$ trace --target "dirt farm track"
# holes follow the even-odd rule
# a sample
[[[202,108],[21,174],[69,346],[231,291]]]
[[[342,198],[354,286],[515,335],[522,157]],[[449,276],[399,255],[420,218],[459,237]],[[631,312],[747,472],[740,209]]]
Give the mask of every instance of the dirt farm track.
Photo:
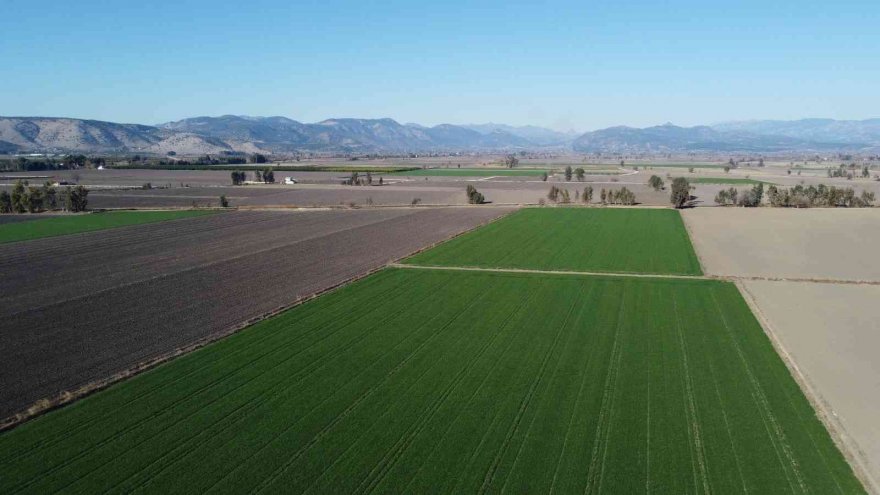
[[[428,245],[474,227],[510,211],[502,208],[469,208],[401,209],[293,212],[274,211],[232,212],[167,222],[16,243],[0,246],[0,272],[4,273],[0,311],[0,417],[7,417],[40,400],[113,374],[231,328],[361,274]]]

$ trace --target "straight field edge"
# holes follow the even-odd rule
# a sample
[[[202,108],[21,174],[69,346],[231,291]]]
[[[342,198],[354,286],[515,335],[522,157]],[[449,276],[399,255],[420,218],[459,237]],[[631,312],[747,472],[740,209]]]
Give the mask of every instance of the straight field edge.
[[[386,269],[404,259],[437,246],[452,239],[495,222],[519,210],[519,208],[512,208],[511,210],[481,223],[411,252],[392,259],[385,263],[308,295],[300,297],[290,303],[251,318],[224,330],[202,338],[184,346],[145,360],[105,378],[91,381],[71,391],[62,391],[51,397],[40,399],[21,411],[0,420],[0,433],[13,429],[30,420],[49,412],[63,407],[132,377],[150,370],[183,355],[191,353],[243,330],[255,324],[278,315],[330,292],[335,291]]]
[[[708,275],[707,267],[700,253],[697,243],[698,243],[697,238],[692,231],[691,227],[687,219],[681,210],[675,209],[678,211],[679,217],[684,227],[686,233],[690,242],[691,248],[696,258],[701,274]]]
[[[849,464],[855,475],[867,492],[876,495],[880,495],[880,480],[874,479],[870,473],[866,459],[852,438],[846,431],[842,423],[833,416],[831,405],[826,402],[811,384],[806,375],[801,371],[776,334],[772,326],[761,310],[759,305],[753,295],[746,286],[743,280],[735,280],[734,283],[768,338],[777,354],[781,359],[813,408],[816,415],[825,427],[832,440]]]

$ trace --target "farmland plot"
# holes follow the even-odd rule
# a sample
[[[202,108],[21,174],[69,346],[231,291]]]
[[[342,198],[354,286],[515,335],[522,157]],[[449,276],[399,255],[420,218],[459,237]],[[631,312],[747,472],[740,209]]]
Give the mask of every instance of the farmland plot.
[[[799,279],[821,279],[880,282],[880,265],[877,261],[877,247],[880,243],[880,209],[814,208],[807,209],[785,208],[695,208],[684,211],[683,216],[693,236],[693,240],[707,273],[715,275]]]
[[[81,215],[69,215],[49,216],[45,218],[37,218],[32,221],[22,222],[10,222],[6,224],[0,223],[0,243],[12,242],[101,230],[133,225],[151,223],[193,217],[216,213],[212,211],[194,210],[182,211],[152,211],[136,212],[132,211],[100,213]]]
[[[464,177],[479,177],[502,176],[518,177],[521,176],[530,176],[534,177],[553,172],[551,169],[518,169],[490,168],[430,168],[399,172],[396,172],[390,175],[413,176],[441,176]]]
[[[238,493],[246,491],[333,493],[368,492],[653,493],[861,493],[861,487],[733,285],[719,281],[651,279],[388,269],[87,399],[33,421],[0,436],[0,492],[195,492]]]
[[[702,272],[679,213],[671,210],[625,209],[586,209],[578,208],[562,209],[536,208],[521,210],[497,222],[408,259],[405,263],[434,266],[456,266],[606,272],[698,275]]]
[[[229,212],[180,220],[0,245],[0,419],[10,416],[38,401],[110,376],[146,361],[234,328],[252,319],[359,275],[509,211],[501,208],[408,209],[370,210]]]

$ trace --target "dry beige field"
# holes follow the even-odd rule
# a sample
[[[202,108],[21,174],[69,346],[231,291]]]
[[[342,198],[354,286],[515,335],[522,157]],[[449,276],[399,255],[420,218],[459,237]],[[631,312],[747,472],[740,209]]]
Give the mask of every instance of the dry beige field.
[[[880,492],[880,371],[877,351],[880,347],[880,313],[877,306],[880,296],[880,286],[768,281],[744,281],[742,285],[758,306],[766,324],[798,368],[813,396],[822,404],[828,418],[855,456],[855,462],[869,478],[875,492]]]
[[[684,211],[683,215],[706,273],[712,275],[777,278],[842,280],[880,282],[880,264],[878,260],[880,241],[880,209],[851,209],[698,208]]]

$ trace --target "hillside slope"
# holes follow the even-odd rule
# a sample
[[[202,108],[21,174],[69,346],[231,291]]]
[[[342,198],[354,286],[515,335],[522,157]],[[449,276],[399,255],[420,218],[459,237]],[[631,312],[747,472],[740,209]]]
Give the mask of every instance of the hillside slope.
[[[65,118],[21,117],[0,117],[0,150],[15,151],[45,151],[90,153],[103,152],[129,152],[162,153],[173,151],[184,154],[218,153],[233,150],[228,144],[216,138],[184,132],[178,132],[145,125],[131,124],[120,124],[100,121]]]

